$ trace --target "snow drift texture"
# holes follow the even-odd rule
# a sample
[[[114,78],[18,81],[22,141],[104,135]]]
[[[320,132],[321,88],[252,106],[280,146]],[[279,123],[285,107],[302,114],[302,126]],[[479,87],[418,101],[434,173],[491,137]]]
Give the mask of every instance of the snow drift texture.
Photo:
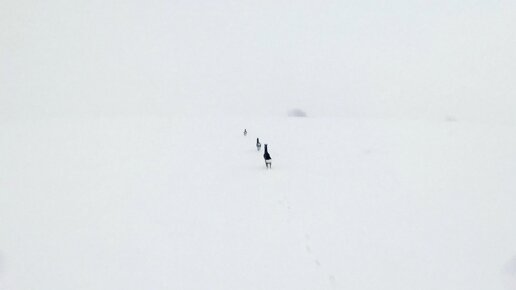
[[[1,261],[0,284],[3,289],[345,289],[504,289],[504,267],[516,251],[514,183],[516,140],[507,127],[443,122],[413,122],[284,117],[275,119],[187,118],[121,118],[61,119],[4,123],[0,132],[0,165],[2,180],[0,199],[0,255]],[[268,144],[273,160],[273,170],[266,170],[261,153],[255,150],[256,137]],[[250,134],[242,136],[244,124]]]

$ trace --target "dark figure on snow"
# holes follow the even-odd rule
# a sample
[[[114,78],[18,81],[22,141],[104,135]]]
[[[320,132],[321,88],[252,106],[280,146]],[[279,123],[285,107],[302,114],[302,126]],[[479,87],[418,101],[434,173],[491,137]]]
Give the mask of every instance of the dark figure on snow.
[[[260,151],[261,147],[261,142],[260,144],[259,139],[258,137],[256,143],[257,151]]]
[[[266,167],[267,168],[271,168],[271,157],[268,151],[268,148],[266,143],[265,145],[265,149],[264,147],[265,152],[263,156],[264,156]]]
[[[245,128],[243,133],[245,137],[247,134],[247,130]]]

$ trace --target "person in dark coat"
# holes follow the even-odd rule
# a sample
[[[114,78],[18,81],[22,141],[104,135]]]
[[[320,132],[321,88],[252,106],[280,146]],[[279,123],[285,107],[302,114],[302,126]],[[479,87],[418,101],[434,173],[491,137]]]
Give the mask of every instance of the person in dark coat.
[[[265,144],[265,152],[263,156],[265,160],[266,168],[271,168],[271,157],[268,151],[268,146],[269,145]]]
[[[245,128],[243,133],[245,137],[247,134],[247,130]]]
[[[258,137],[256,143],[257,151],[260,151],[261,147],[261,142],[260,144],[259,139]]]

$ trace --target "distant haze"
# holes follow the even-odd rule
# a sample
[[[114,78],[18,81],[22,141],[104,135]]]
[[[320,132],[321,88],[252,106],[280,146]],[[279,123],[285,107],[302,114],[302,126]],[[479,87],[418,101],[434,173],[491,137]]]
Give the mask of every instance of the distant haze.
[[[516,104],[516,2],[507,0],[462,1],[454,0],[418,1],[399,0],[395,1],[269,1],[163,1],[66,1],[4,0],[0,10],[0,116],[7,117],[90,115],[164,115],[195,114],[282,115],[293,107],[305,110],[311,116],[422,118],[491,119],[509,120]]]

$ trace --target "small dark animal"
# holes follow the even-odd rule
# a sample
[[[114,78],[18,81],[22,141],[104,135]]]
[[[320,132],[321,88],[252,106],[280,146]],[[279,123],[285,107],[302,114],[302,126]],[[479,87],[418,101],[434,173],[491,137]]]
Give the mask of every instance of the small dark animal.
[[[256,143],[257,151],[260,151],[261,147],[261,142],[260,144],[259,139],[258,137]]]
[[[263,156],[265,160],[266,168],[271,168],[271,157],[268,151],[268,146],[269,145],[265,144],[265,149],[264,147],[265,152]]]

